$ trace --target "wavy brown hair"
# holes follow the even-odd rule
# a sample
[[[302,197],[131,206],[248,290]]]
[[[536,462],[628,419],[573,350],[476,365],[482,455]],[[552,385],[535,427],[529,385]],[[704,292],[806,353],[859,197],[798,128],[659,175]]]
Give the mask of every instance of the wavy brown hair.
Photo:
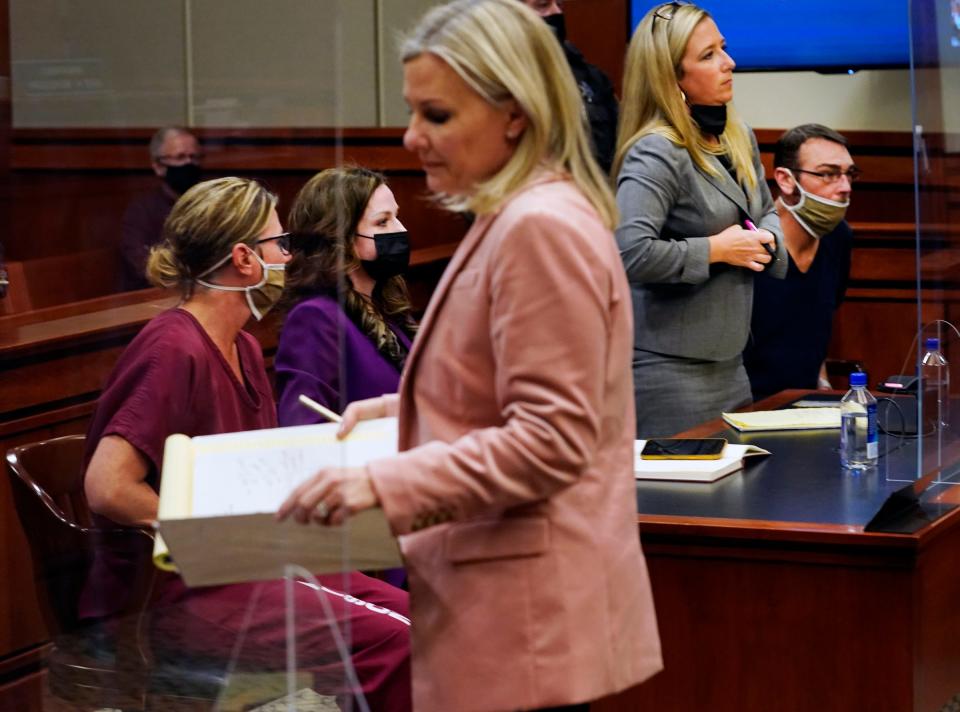
[[[357,291],[349,278],[350,273],[362,265],[353,245],[359,224],[373,192],[386,181],[382,174],[360,167],[329,168],[313,176],[297,194],[288,216],[288,230],[292,233],[290,262],[286,265],[285,292],[280,308],[286,313],[303,299],[324,293],[338,299],[348,316],[388,360],[401,369],[406,356],[406,350],[388,325],[388,321],[398,326],[411,338],[417,330],[407,289],[403,277],[395,276],[376,284],[370,298]]]

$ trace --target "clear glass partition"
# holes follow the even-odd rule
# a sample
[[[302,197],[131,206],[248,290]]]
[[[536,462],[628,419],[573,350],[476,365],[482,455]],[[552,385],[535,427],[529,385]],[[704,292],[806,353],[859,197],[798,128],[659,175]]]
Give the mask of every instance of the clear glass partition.
[[[410,316],[417,318],[465,226],[428,204],[419,163],[402,148],[403,102],[394,35],[431,4],[431,0],[90,0],[0,0],[0,335],[0,436],[8,464],[0,485],[0,659],[7,681],[44,672],[15,690],[27,709],[383,709],[409,694],[409,625],[404,576],[396,555],[381,557],[387,524],[359,521],[338,529],[273,523],[273,513],[297,480],[325,465],[355,466],[377,451],[367,442],[353,450],[313,424],[327,419],[287,401],[277,367],[283,324],[299,302],[323,293],[340,319],[329,317],[288,361],[324,364],[310,372],[324,383],[304,392],[337,413],[363,394],[350,389],[364,378],[350,349],[358,316],[350,311],[344,261],[331,263],[332,282],[301,283],[302,291],[243,328],[249,335],[217,341],[219,318],[168,316],[185,302],[178,288],[157,288],[144,279],[147,248],[160,242],[164,220],[191,182],[233,176],[255,180],[278,197],[279,230],[288,230],[288,214],[301,187],[320,170],[349,165],[376,170],[391,188],[412,241],[412,262],[406,274]],[[201,464],[199,439],[179,469],[163,446],[165,435],[209,436],[279,426],[304,426],[295,434],[212,442],[214,463]],[[128,460],[106,467],[123,493],[116,503],[82,476],[107,434],[126,443]],[[271,264],[324,237],[316,215],[282,243],[264,226],[254,251]],[[163,333],[143,353],[125,387],[110,380],[125,351],[157,319],[167,319]],[[174,365],[185,328],[207,352],[203,367]],[[119,393],[114,412],[135,401],[122,424],[105,416],[97,401],[105,384]],[[183,497],[158,513],[155,496],[177,472]],[[413,331],[394,324],[401,355],[390,362],[395,382]],[[169,535],[167,554],[156,548],[156,518]],[[186,257],[176,266],[192,279],[199,276]],[[221,291],[234,306],[248,295]],[[138,512],[129,506],[138,491],[145,504]],[[333,209],[347,215],[352,208],[334,199]],[[395,429],[387,434],[389,448],[396,448]]]
[[[960,373],[956,362],[960,359],[960,300],[960,152],[960,4],[950,0],[914,0],[911,4],[912,83],[914,114],[918,319],[915,359],[911,358],[921,376],[919,391],[920,448],[917,453],[918,477],[937,471],[937,478],[956,480],[960,458],[960,413],[954,404]],[[940,360],[930,350],[938,345],[945,363],[935,366]]]

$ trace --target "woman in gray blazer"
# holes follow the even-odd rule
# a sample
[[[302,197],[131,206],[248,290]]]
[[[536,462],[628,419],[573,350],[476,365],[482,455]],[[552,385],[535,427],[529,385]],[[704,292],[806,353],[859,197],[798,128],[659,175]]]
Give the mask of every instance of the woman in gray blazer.
[[[731,105],[734,62],[726,52],[724,40],[709,14],[695,5],[670,3],[654,7],[639,24],[628,49],[615,169],[621,223],[615,233],[631,287],[635,328],[633,365],[638,438],[671,435],[751,401],[751,391],[740,356],[747,340],[752,306],[754,273],[765,270],[782,279],[788,265],[779,221],[764,176],[756,141],[751,130],[738,119]]]

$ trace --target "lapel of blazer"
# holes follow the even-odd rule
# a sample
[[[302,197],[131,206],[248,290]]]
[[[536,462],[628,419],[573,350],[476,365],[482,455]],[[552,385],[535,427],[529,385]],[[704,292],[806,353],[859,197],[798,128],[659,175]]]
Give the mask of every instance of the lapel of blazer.
[[[716,157],[708,154],[707,158],[719,174],[713,175],[707,172],[694,162],[695,167],[715,188],[738,206],[748,218],[752,215],[749,209],[748,199],[743,190],[734,180],[726,169],[722,165]]]
[[[460,272],[482,240],[498,213],[494,212],[477,219],[460,242],[432,295],[403,370],[399,391],[402,395],[402,400],[409,402],[416,365],[438,314],[449,292],[450,286],[455,276]]]

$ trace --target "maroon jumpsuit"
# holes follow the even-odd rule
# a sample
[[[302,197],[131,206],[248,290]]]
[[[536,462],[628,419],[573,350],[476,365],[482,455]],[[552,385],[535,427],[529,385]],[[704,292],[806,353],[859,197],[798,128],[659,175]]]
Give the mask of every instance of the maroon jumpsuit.
[[[174,308],[153,318],[125,350],[103,389],[87,435],[86,466],[102,436],[121,436],[143,454],[149,465],[147,483],[158,490],[164,442],[169,434],[180,433],[193,436],[277,427],[276,411],[259,344],[251,335],[241,331],[235,341],[244,378],[242,384],[208,334],[189,312]],[[297,668],[312,673],[317,692],[341,695],[350,691],[330,626],[329,610],[345,642],[361,687],[372,710],[411,710],[408,601],[406,592],[356,572],[319,576],[320,589],[300,583],[295,586]],[[151,647],[157,657],[233,659],[239,670],[280,671],[286,666],[284,582],[280,580],[188,589],[178,576],[161,577],[151,613]],[[124,610],[136,566],[150,565],[131,553],[98,551],[79,606],[82,618],[106,618]]]

